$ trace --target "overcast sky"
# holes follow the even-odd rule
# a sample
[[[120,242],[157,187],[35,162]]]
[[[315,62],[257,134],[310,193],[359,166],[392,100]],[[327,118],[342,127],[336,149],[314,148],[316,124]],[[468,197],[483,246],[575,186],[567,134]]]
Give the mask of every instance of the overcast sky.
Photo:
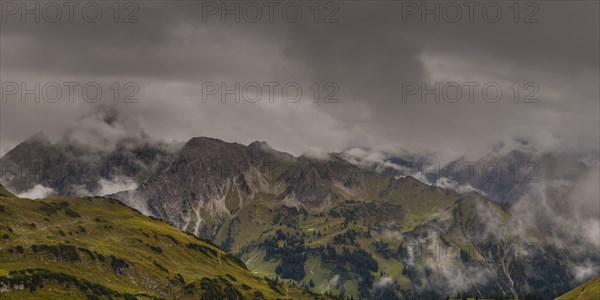
[[[314,2],[300,2],[301,19],[294,23],[295,7],[289,6],[285,15],[281,5],[274,8],[272,23],[265,2],[256,2],[263,12],[259,22],[251,23],[256,7],[240,7],[240,23],[230,14],[223,23],[219,14],[209,14],[213,2],[196,3],[185,1],[132,2],[132,6],[120,5],[116,23],[114,7],[98,1],[102,14],[100,21],[93,23],[94,7],[86,7],[87,15],[82,14],[86,1],[74,7],[73,24],[67,19],[68,8],[63,6],[60,18],[55,15],[56,7],[44,7],[44,2],[30,1],[30,9],[40,4],[40,21],[35,23],[34,15],[22,15],[22,7],[3,4],[0,43],[0,64],[3,98],[1,105],[0,152],[4,154],[22,140],[42,130],[55,140],[80,117],[96,110],[98,105],[113,105],[127,117],[138,122],[148,134],[167,140],[185,141],[193,136],[207,136],[244,143],[262,139],[278,149],[299,154],[309,149],[339,151],[358,146],[374,148],[393,145],[449,154],[483,154],[501,140],[525,139],[543,149],[598,151],[600,126],[599,89],[599,1],[541,1],[512,8],[508,2],[499,2],[502,14],[494,24],[494,7],[481,10],[488,2],[477,2],[471,23],[468,19],[469,9],[460,1],[462,17],[454,24],[455,7],[441,8],[440,23],[434,22],[435,15],[407,14],[413,2],[357,1],[326,5],[321,1],[316,23]],[[223,83],[233,90],[237,81],[248,99],[256,97],[254,83],[261,85],[262,97],[254,104],[243,99],[237,104],[231,94],[222,104],[219,91],[203,100],[203,93]],[[456,95],[456,84],[464,88],[457,104],[443,99],[438,104],[430,94],[423,104],[420,95],[421,83],[432,90],[437,82],[451,99]],[[94,81],[102,88],[102,98],[95,104],[82,99],[82,86]],[[41,101],[37,104],[31,94],[22,104],[23,87],[32,89],[40,82]],[[282,97],[282,87],[291,82],[298,83],[303,95],[294,103],[295,89],[288,84],[288,98]],[[54,97],[56,84],[62,87],[62,96],[57,103],[51,103],[43,96]],[[68,100],[68,82],[75,82],[73,104]],[[491,104],[496,84],[501,88],[502,98]],[[468,98],[469,87],[463,83],[475,83],[473,100]],[[120,91],[118,104],[114,104],[115,81]],[[493,87],[487,90],[489,99],[482,99],[482,86]],[[315,81],[319,88],[319,103],[314,102]],[[131,92],[137,103],[122,103]],[[276,82],[271,100],[268,82]],[[337,103],[322,103],[329,94]],[[94,87],[87,89],[91,99],[95,96]],[[519,90],[518,103],[514,101],[515,90]],[[538,103],[522,103],[528,97]]]

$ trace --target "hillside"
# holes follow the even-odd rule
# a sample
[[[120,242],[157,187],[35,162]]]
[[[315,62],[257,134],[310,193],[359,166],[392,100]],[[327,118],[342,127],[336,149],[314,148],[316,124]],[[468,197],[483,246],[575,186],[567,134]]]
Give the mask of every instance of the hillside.
[[[375,279],[383,278],[375,264],[389,265],[395,279],[403,281],[405,289],[410,289],[410,278],[400,274],[403,266],[398,258],[381,258],[371,244],[377,240],[367,234],[381,230],[404,232],[414,229],[418,224],[435,218],[460,196],[456,193],[426,185],[412,178],[396,178],[384,176],[360,168],[332,153],[323,157],[300,156],[296,157],[276,150],[263,142],[255,142],[248,145],[229,143],[216,139],[201,137],[189,140],[180,151],[173,156],[173,160],[160,168],[133,192],[117,194],[113,196],[130,204],[135,199],[145,199],[149,211],[156,216],[173,224],[181,229],[212,241],[246,261],[251,270],[272,278],[281,277],[301,286],[320,292],[329,292],[357,297],[369,297]],[[323,254],[328,244],[335,245],[336,255],[326,258]],[[345,265],[333,266],[328,261],[346,260]],[[357,238],[362,242],[355,245],[346,242]],[[344,246],[350,253],[344,257]]]
[[[193,138],[161,160],[152,162],[135,190],[122,191],[109,196],[162,220],[194,236],[213,242],[230,255],[231,260],[238,256],[257,276],[284,281],[289,287],[364,299],[436,299],[458,294],[483,298],[553,297],[571,288],[568,283],[574,281],[572,268],[600,260],[590,238],[572,232],[588,232],[579,222],[566,227],[564,221],[539,208],[544,207],[560,212],[563,217],[576,202],[571,202],[574,186],[538,186],[540,190],[548,191],[549,197],[530,198],[527,202],[498,204],[475,193],[461,193],[426,184],[412,177],[388,176],[349,162],[337,153],[294,156],[274,149],[264,142],[256,142],[246,145],[205,137]],[[153,244],[141,235],[142,244],[130,240],[124,245]],[[169,271],[173,268],[156,261]],[[27,146],[14,153],[27,151]]]
[[[278,299],[321,299],[325,297],[286,287],[280,283],[257,277],[249,271],[239,259],[222,251],[210,243],[183,232],[159,220],[146,217],[116,200],[97,197],[74,198],[56,197],[40,200],[33,200],[7,197],[0,186],[0,239],[0,299],[199,299]]]
[[[16,197],[16,196],[8,191],[1,185],[0,186],[0,197],[5,197],[12,198]]]
[[[576,264],[595,255],[568,248],[558,249],[548,237],[555,233],[543,232],[548,226],[521,226],[524,220],[512,218],[512,208],[490,202],[475,194],[462,194],[423,183],[411,177],[396,178],[379,174],[352,164],[337,154],[294,156],[274,149],[263,141],[244,145],[205,137],[191,138],[169,161],[159,167],[135,190],[112,195],[126,203],[146,206],[149,212],[183,230],[212,241],[225,250],[241,258],[252,271],[264,276],[283,279],[290,284],[322,293],[326,292],[368,299],[438,298],[459,293],[466,293],[481,297],[516,297],[532,295],[548,298],[567,289],[569,259],[574,256]],[[523,227],[521,231],[512,230],[516,226]],[[540,273],[540,269],[553,271]]]
[[[597,277],[591,279],[559,297],[555,300],[589,300],[600,299],[600,276],[595,276]]]
[[[412,178],[397,179],[380,175],[353,165],[335,154],[330,154],[323,158],[304,156],[296,157],[274,149],[264,142],[254,142],[247,146],[204,137],[190,139],[170,162],[165,164],[152,174],[133,192],[113,195],[125,202],[132,202],[131,198],[143,199],[153,215],[172,223],[179,228],[207,239],[215,239],[224,222],[230,220],[245,209],[268,200],[270,208],[281,207],[305,210],[311,215],[324,213],[351,200],[361,203],[384,202],[402,207],[411,217],[426,218],[439,213],[456,198],[458,194],[424,184]]]

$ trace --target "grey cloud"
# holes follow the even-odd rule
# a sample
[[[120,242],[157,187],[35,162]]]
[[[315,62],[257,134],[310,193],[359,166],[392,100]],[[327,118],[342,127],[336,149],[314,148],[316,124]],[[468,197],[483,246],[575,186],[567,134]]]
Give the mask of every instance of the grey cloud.
[[[310,148],[332,151],[389,144],[455,154],[484,153],[499,140],[520,137],[550,148],[598,149],[599,108],[598,103],[598,2],[579,2],[575,5],[562,2],[536,2],[540,8],[537,24],[513,23],[508,14],[496,25],[483,22],[450,24],[416,21],[402,22],[401,4],[389,2],[340,2],[339,24],[313,23],[305,2],[305,19],[297,23],[263,21],[255,24],[228,22],[223,24],[216,18],[202,23],[200,2],[140,2],[139,24],[126,24],[103,21],[97,24],[24,24],[13,19],[1,26],[2,81],[133,81],[140,85],[140,103],[118,107],[139,121],[149,133],[168,140],[185,140],[192,136],[205,135],[237,141],[267,140],[277,148],[299,154]],[[200,84],[206,81],[244,82],[291,81],[302,83],[306,98],[310,95],[309,85],[316,81],[338,83],[340,104],[311,103],[311,98],[297,105],[263,103],[250,105],[223,105],[219,102],[205,104],[200,101]],[[541,103],[524,105],[504,101],[497,103],[423,103],[416,100],[401,103],[401,82],[454,81],[495,81],[506,87],[513,82],[537,82]],[[93,110],[92,104],[23,104],[14,102],[2,103],[2,153],[39,129],[65,129],[65,123]]]

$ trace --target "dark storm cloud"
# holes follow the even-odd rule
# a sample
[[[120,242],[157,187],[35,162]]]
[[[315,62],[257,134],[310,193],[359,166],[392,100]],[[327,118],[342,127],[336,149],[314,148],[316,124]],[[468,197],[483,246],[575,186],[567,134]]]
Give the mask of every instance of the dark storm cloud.
[[[540,3],[539,24],[526,24],[502,21],[498,23],[454,24],[409,22],[404,24],[399,17],[398,5],[385,3],[388,8],[376,7],[362,2],[352,3],[344,15],[353,24],[336,27],[328,27],[320,33],[293,26],[292,53],[315,67],[318,78],[341,78],[341,85],[352,92],[350,97],[367,104],[372,114],[371,123],[380,132],[384,131],[396,141],[411,140],[437,148],[456,147],[463,153],[473,146],[478,147],[509,134],[524,134],[528,139],[546,135],[566,138],[565,143],[582,143],[589,147],[597,147],[598,141],[598,17],[597,3],[562,4],[558,2]],[[401,104],[400,86],[403,81],[417,82],[450,81],[497,82],[504,86],[513,82],[535,82],[540,88],[540,103],[528,105],[503,102],[490,104],[484,102],[466,105],[421,103],[417,100]],[[308,28],[317,26],[309,23]],[[577,140],[584,136],[585,141]]]
[[[285,22],[277,12],[274,23],[268,22],[265,16],[257,23],[220,21],[218,16],[209,16],[207,23],[202,21],[202,2],[159,2],[139,2],[138,24],[115,23],[105,19],[95,24],[83,22],[48,24],[20,21],[12,17],[2,24],[1,47],[2,81],[104,81],[135,82],[140,85],[139,104],[118,105],[121,110],[139,121],[149,133],[163,138],[185,140],[191,136],[206,135],[237,141],[267,140],[276,148],[298,153],[310,148],[338,151],[348,147],[393,144],[451,153],[483,152],[499,140],[517,136],[530,139],[546,148],[598,149],[598,52],[598,2],[539,2],[538,23],[514,23],[507,4],[502,3],[504,15],[498,23],[485,22],[478,13],[474,22],[436,23],[430,18],[423,24],[416,15],[402,22],[402,2],[339,2],[338,23],[314,23],[309,2],[303,2],[303,19],[297,23]],[[533,82],[539,86],[540,103],[528,104],[505,101],[491,104],[482,101],[453,103],[422,103],[415,98],[402,103],[402,82],[427,82],[431,88],[435,82],[457,81],[498,82],[504,89],[511,84]],[[39,129],[62,131],[71,120],[92,110],[94,105],[80,102],[74,104],[22,103],[13,100],[2,104],[2,153]],[[282,101],[239,104],[201,101],[201,82],[246,82],[293,81],[302,84],[305,100],[294,104]],[[336,96],[340,103],[312,103],[312,92],[308,87],[315,81],[320,83],[335,82],[340,89]]]

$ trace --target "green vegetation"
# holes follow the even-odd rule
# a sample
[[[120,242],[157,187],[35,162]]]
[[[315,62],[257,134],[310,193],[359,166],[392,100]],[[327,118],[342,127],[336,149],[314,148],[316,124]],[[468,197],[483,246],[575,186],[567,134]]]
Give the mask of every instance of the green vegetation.
[[[507,263],[511,278],[519,280],[519,286],[530,286],[536,290],[517,290],[516,294],[527,299],[546,299],[569,287],[562,280],[569,277],[557,254],[550,251],[525,265],[520,261],[499,261],[504,258],[516,257],[513,249],[529,249],[527,244],[518,239],[498,240],[491,236],[479,236],[485,221],[478,212],[487,212],[499,220],[508,216],[508,209],[489,202],[475,195],[461,195],[425,185],[413,179],[408,178],[394,183],[403,186],[383,195],[384,201],[379,200],[366,189],[366,195],[351,195],[341,191],[332,195],[328,208],[321,211],[314,211],[300,203],[298,207],[286,207],[279,196],[265,192],[259,193],[240,205],[227,208],[234,212],[217,229],[214,241],[242,259],[251,271],[294,287],[356,299],[439,299],[447,297],[431,290],[431,281],[441,286],[449,280],[437,265],[442,254],[448,256],[456,255],[457,263],[478,270],[485,260],[492,264],[491,268]],[[470,290],[455,291],[466,296],[492,296],[500,299],[514,297],[501,288],[502,283],[482,286],[477,293]],[[531,270],[552,270],[532,277]],[[382,282],[386,283],[385,289],[376,288]],[[387,183],[372,182],[375,186]],[[436,231],[439,235],[429,235]],[[433,248],[439,251],[432,254]],[[540,250],[530,249],[533,253]]]
[[[591,279],[577,287],[557,298],[555,300],[593,300],[600,299],[600,276],[595,276],[597,277]]]
[[[0,184],[0,197],[15,198],[16,196],[8,191],[2,186]],[[0,211],[1,213],[1,208]]]
[[[0,199],[0,236],[5,235],[0,241],[0,299],[200,299],[326,299],[331,297],[307,292],[270,279],[260,278],[251,273],[238,258],[219,249],[211,243],[181,231],[159,220],[147,217],[115,200],[98,197],[74,198],[56,197],[40,200],[19,199],[0,189],[3,195]]]
[[[440,215],[458,199],[457,194],[446,194],[435,189],[424,192],[431,198],[427,203],[435,203],[434,208],[423,205],[411,204],[406,195],[389,196],[389,202],[370,202],[346,199],[342,196],[335,199],[335,203],[330,210],[318,213],[310,213],[304,208],[289,208],[281,205],[277,196],[263,193],[254,198],[241,207],[237,207],[234,215],[222,225],[216,235],[215,241],[242,258],[251,270],[262,276],[282,280],[293,286],[322,293],[328,292],[346,297],[362,298],[370,298],[370,291],[378,278],[391,276],[394,281],[403,283],[405,289],[410,289],[410,274],[404,273],[398,234],[412,231],[420,225]],[[413,215],[420,215],[419,220],[407,222],[404,207],[408,207]],[[415,194],[416,199],[422,199],[423,195]],[[414,184],[410,180],[405,184]]]

